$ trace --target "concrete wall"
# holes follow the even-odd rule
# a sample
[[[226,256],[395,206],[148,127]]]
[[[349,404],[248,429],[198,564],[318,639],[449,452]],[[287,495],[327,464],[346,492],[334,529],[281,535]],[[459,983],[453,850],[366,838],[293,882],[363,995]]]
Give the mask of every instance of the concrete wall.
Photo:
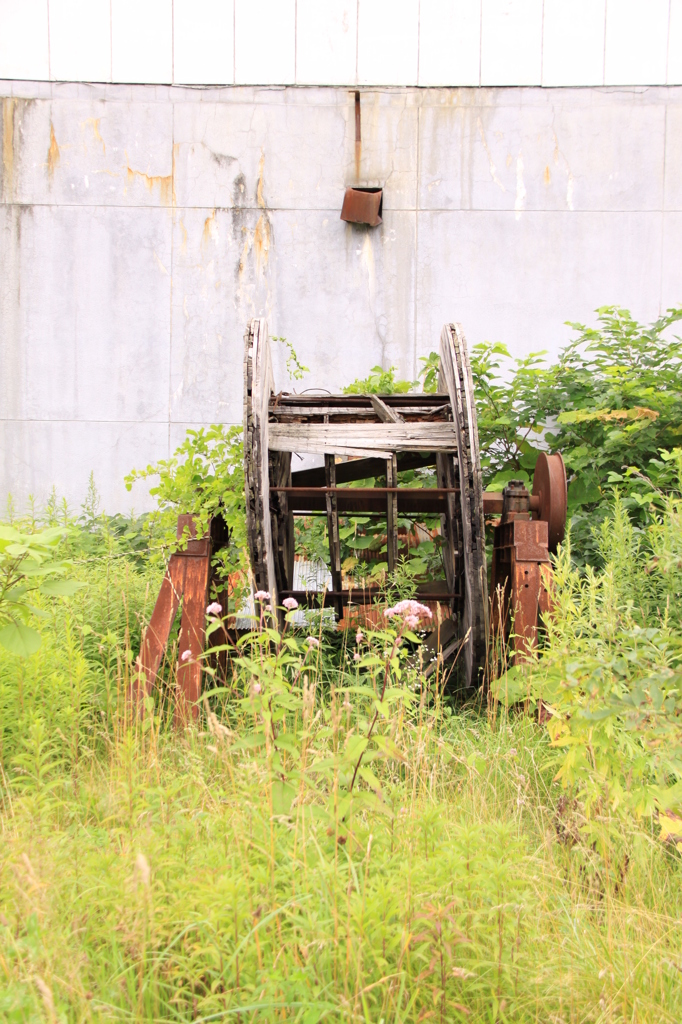
[[[82,499],[92,469],[109,511],[147,505],[142,485],[129,497],[121,484],[125,471],[171,453],[190,424],[242,421],[242,334],[248,316],[267,314],[274,334],[286,335],[311,373],[301,384],[335,389],[380,362],[413,376],[420,356],[435,347],[444,320],[461,319],[471,343],[500,338],[517,354],[544,348],[555,352],[568,337],[564,319],[588,319],[598,304],[623,303],[644,320],[682,299],[682,89],[667,87],[612,89],[391,89],[363,90],[361,182],[385,186],[384,224],[373,231],[338,220],[344,188],[354,181],[354,93],[349,89],[232,87],[221,89],[14,82],[1,86],[3,155],[0,212],[0,495],[44,497],[53,484],[74,503]],[[278,385],[288,388],[282,351],[276,365]]]
[[[14,79],[185,84],[338,84],[450,86],[682,84],[682,0],[0,0],[0,78]]]

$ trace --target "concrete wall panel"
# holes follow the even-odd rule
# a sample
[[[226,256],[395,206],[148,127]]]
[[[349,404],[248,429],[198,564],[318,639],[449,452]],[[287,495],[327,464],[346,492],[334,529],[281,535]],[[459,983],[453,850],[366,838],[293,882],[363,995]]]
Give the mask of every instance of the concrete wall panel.
[[[46,0],[0,0],[0,79],[48,80],[50,76],[48,21],[48,8]]]
[[[144,4],[136,0],[111,0],[112,58],[112,79],[117,82],[146,83],[169,83],[173,81],[173,56],[172,52],[173,18],[172,0],[144,0]]]
[[[358,17],[357,81],[361,84],[394,85],[409,85],[418,81],[419,0],[359,0]]]
[[[134,510],[139,513],[149,508],[148,486],[143,482],[134,485],[130,494],[126,490],[122,480],[132,467],[143,468],[150,462],[165,457],[168,450],[168,424],[90,422],[85,430],[82,424],[71,421],[25,421],[18,423],[0,419],[0,475],[3,480],[2,494],[3,512],[10,493],[17,508],[21,509],[30,494],[39,502],[46,501],[53,485],[59,498],[66,496],[70,507],[77,513],[85,497],[91,471],[102,498],[104,508],[109,512]],[[11,481],[11,486],[7,488],[4,481]]]
[[[357,36],[357,0],[325,0],[324,4],[316,0],[297,0],[296,15],[296,81],[300,84],[351,84],[356,82]]]
[[[481,0],[421,0],[419,34],[419,84],[427,86],[451,85],[478,86],[480,79]]]
[[[234,80],[234,0],[173,0],[173,81],[182,84],[231,84]]]
[[[613,0],[608,0],[606,27],[604,84],[611,85],[665,83],[667,79],[668,31],[671,0]]]
[[[51,77],[57,80],[75,80],[101,82],[111,81],[111,15],[110,0],[50,0],[49,8],[50,12],[49,30]]]
[[[564,319],[592,321],[596,305],[622,302],[643,320],[682,300],[682,193],[682,88],[549,90],[531,89],[367,89],[362,94],[362,145],[357,166],[353,89],[237,87],[199,90],[159,86],[14,84],[6,88],[1,108],[4,145],[0,182],[0,420],[5,441],[0,493],[47,495],[53,482],[73,501],[81,501],[92,468],[109,510],[130,507],[121,481],[125,471],[171,453],[188,424],[241,421],[243,334],[249,316],[268,315],[273,334],[287,337],[310,372],[296,387],[338,388],[380,363],[413,378],[420,356],[435,348],[443,321],[461,319],[470,342],[503,339],[515,354],[546,348],[555,353],[569,335]],[[357,180],[385,188],[383,224],[375,230],[343,223],[339,217],[344,188]],[[273,346],[277,386],[288,389],[285,346]]]
[[[481,43],[481,85],[503,86],[510,85],[540,85],[542,78],[542,21],[543,5],[542,0],[482,0]]]
[[[235,82],[249,84],[288,84],[296,81],[296,39],[295,0],[235,0]]]
[[[435,348],[442,323],[453,318],[462,321],[470,346],[484,340],[505,342],[514,356],[545,349],[554,355],[571,334],[562,324],[567,320],[593,321],[592,311],[599,305],[617,303],[630,308],[635,316],[647,320],[657,317],[661,296],[661,216],[655,213],[612,213],[526,212],[519,220],[510,212],[453,213],[424,213],[420,218],[417,304],[419,312],[416,346],[419,356]],[[671,280],[667,303],[679,302],[680,287]]]
[[[542,84],[549,87],[602,85],[604,78],[604,62],[605,0],[573,0],[569,3],[564,0],[544,0],[543,21],[543,61]]]

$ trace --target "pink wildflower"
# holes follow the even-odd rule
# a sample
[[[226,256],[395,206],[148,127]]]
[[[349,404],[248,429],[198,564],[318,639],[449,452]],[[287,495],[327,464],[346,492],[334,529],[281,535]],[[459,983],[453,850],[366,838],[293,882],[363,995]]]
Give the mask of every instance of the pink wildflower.
[[[306,642],[310,648],[315,648],[319,647],[319,640],[311,635],[306,638]]]
[[[180,660],[183,662],[187,662],[191,657],[191,651],[192,650],[188,649],[182,653],[181,658]]]
[[[261,601],[270,601],[270,593],[266,591],[260,590],[254,594],[256,600]]]
[[[362,641],[364,637],[364,635],[360,629],[358,629],[356,635],[355,640],[356,638],[356,644],[360,644]]]
[[[298,603],[296,599],[292,597],[288,597],[283,600],[283,605],[286,610],[291,611],[298,608]]]
[[[360,661],[360,654],[356,651],[353,656],[353,660],[356,661]]]
[[[257,682],[255,682],[252,687],[252,694],[257,695],[261,693],[261,684]]]
[[[420,618],[424,616],[432,619],[432,612],[428,607],[414,600],[404,600],[399,602],[392,608],[386,609],[384,613],[385,617],[392,618],[396,616],[404,618]]]
[[[206,612],[207,615],[212,615],[219,616],[222,612],[222,606],[219,602],[215,601],[208,605]]]

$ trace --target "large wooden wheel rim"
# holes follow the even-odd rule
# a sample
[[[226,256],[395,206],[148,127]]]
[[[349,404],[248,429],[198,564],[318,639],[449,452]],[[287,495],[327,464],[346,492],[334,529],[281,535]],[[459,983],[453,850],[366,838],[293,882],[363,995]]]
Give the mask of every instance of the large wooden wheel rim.
[[[457,472],[459,487],[459,514],[461,534],[461,555],[463,564],[456,569],[463,579],[463,588],[460,627],[460,635],[463,645],[460,655],[466,688],[479,686],[486,661],[488,629],[488,604],[482,481],[474,391],[466,341],[460,324],[445,324],[441,336],[439,390],[449,393],[457,440]]]

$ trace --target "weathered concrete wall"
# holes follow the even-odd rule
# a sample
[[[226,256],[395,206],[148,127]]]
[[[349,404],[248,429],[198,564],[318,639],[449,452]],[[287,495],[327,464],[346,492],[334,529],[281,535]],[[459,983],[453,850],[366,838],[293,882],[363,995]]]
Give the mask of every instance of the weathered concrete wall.
[[[125,471],[172,452],[189,424],[242,421],[242,334],[248,316],[267,314],[274,334],[287,336],[311,373],[299,386],[336,388],[380,362],[412,376],[448,318],[462,320],[470,343],[501,339],[516,353],[557,348],[568,339],[565,319],[588,319],[597,304],[622,303],[646,320],[682,297],[682,89],[671,87],[613,90],[467,89],[367,91],[362,95],[362,183],[384,185],[384,224],[373,231],[339,221],[344,187],[355,182],[353,93],[345,89],[236,87],[219,89],[5,83],[1,93],[3,150],[0,215],[0,495],[44,497],[53,484],[74,503],[82,499],[92,469],[109,511],[148,504],[141,484],[129,497],[121,483]],[[277,367],[277,384],[289,388],[282,350]]]

